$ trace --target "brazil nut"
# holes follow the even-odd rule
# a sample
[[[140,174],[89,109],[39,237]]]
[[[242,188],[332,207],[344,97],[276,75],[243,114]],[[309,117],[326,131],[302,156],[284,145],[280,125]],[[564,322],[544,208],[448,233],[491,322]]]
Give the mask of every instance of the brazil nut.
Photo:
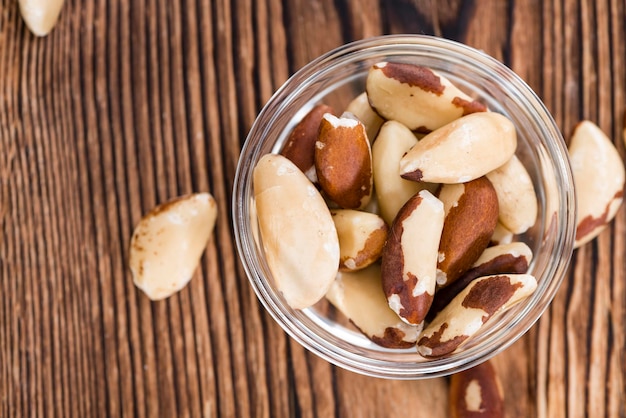
[[[515,234],[520,234],[525,232],[535,224],[537,218],[538,206],[536,194],[531,177],[519,159],[514,154],[505,164],[486,174],[486,176],[492,184],[497,194],[499,205],[499,217],[500,221],[504,226]]]
[[[436,285],[436,270],[439,244],[444,218],[443,203],[426,190],[422,190],[408,201],[400,210],[391,227],[388,239],[383,249],[382,260],[382,276],[383,288],[391,309],[399,315],[401,319],[410,324],[417,325],[423,321],[431,305]]]
[[[488,360],[478,365],[466,370],[453,374],[450,379],[449,396],[450,414],[451,418],[500,418],[504,417],[504,394],[500,380],[492,363]]]
[[[370,200],[373,192],[372,161],[370,144],[363,124],[355,118],[347,117],[339,118],[327,113],[322,118],[315,148],[315,167],[318,181],[322,189],[329,198],[343,209],[357,209],[365,207]]]
[[[399,210],[411,197],[423,189],[433,192],[437,189],[437,184],[410,181],[402,178],[399,173],[399,162],[404,154],[417,143],[417,138],[407,127],[396,121],[388,121],[383,124],[372,147],[373,174],[374,178],[375,192],[378,200],[381,217],[390,225]]]
[[[327,113],[333,114],[332,108],[324,104],[315,105],[294,128],[289,135],[281,151],[282,155],[289,159],[314,183],[317,181],[315,169],[315,144],[317,140],[320,125],[323,115]]]
[[[368,138],[372,143],[377,135],[381,126],[385,122],[383,118],[374,111],[371,106],[368,99],[367,95],[364,91],[349,103],[345,111],[352,114],[362,122],[365,127]]]
[[[444,203],[445,218],[444,225],[440,242],[437,269],[437,284],[442,287],[451,284],[468,269],[479,257],[490,241],[497,224],[499,211],[497,194],[490,181],[484,176],[466,183],[450,184],[444,184],[436,195]]]
[[[152,300],[160,300],[168,297],[180,290],[190,281],[210,238],[214,228],[217,216],[217,205],[212,195],[208,193],[194,193],[173,199],[154,208],[139,221],[132,235],[129,253],[129,265],[135,285],[139,288]]]
[[[398,121],[410,129],[425,132],[430,132],[464,115],[476,112],[483,112],[487,109],[483,104],[470,98],[444,77],[431,69],[421,66],[412,64],[395,62],[381,62],[371,66],[366,83],[366,90],[371,106],[385,119]]]
[[[325,297],[354,324],[364,335],[377,344],[389,348],[406,348],[414,346],[422,327],[405,324],[390,308],[382,289],[380,267],[377,263],[356,272],[340,272]]]
[[[483,112],[468,115],[454,121],[432,132],[421,139],[400,161],[400,173],[405,179],[437,183],[458,183],[470,181],[484,175],[506,163],[514,154],[517,144],[517,137],[514,125],[507,117],[493,112]]]
[[[298,168],[288,158],[275,154],[265,154],[258,162],[253,173],[253,187],[260,234],[267,262],[272,273],[274,284],[290,306],[295,309],[303,309],[314,304],[324,296],[337,274],[339,263],[339,243],[336,229],[329,210],[323,198],[316,188]]]
[[[500,274],[482,277],[474,280],[460,293],[425,327],[417,343],[417,350],[423,356],[428,358],[439,357],[453,352],[464,342],[478,332],[485,322],[497,314],[508,309],[533,293],[537,286],[536,279],[530,274]]]
[[[576,226],[575,249],[588,242],[600,234],[615,215],[623,200],[623,192],[625,177],[624,164],[617,150],[612,142],[600,128],[590,121],[582,121],[576,126],[569,145],[569,153],[576,192],[576,197],[578,208]]]
[[[490,275],[501,274],[522,274],[527,272],[532,256],[532,252],[528,245],[522,242],[513,242],[511,243],[498,245],[486,248],[469,270],[468,270],[452,283],[445,287],[437,289],[432,305],[427,316],[427,320],[431,321],[435,316],[439,312],[449,304],[454,297],[458,294],[470,283],[477,278]]]
[[[386,223],[382,218],[375,214],[367,212],[348,209],[339,209],[330,211],[338,234],[340,253],[340,258],[339,271],[353,271],[361,269],[368,266],[379,259],[382,253],[383,246],[387,238],[388,228]]]

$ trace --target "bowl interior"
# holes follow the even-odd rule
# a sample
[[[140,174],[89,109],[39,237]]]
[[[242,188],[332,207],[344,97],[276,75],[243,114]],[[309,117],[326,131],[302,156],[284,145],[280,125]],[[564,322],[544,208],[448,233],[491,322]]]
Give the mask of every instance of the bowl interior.
[[[331,362],[347,369],[373,376],[410,379],[445,375],[470,367],[487,359],[506,348],[527,331],[548,306],[560,284],[570,259],[573,245],[575,206],[572,177],[563,140],[553,120],[541,102],[528,86],[505,66],[484,54],[461,44],[432,37],[414,35],[381,37],[350,44],[317,59],[298,72],[277,92],[263,109],[252,128],[242,150],[233,194],[234,228],[240,256],[251,283],[261,301],[277,322],[294,338],[310,350]],[[428,67],[438,72],[471,96],[487,105],[490,110],[504,114],[515,123],[518,135],[518,146],[516,154],[526,167],[533,181],[539,205],[538,219],[534,227],[516,239],[526,242],[535,254],[528,271],[538,279],[538,288],[531,297],[485,324],[478,334],[449,356],[437,359],[424,359],[413,349],[387,349],[372,343],[323,301],[312,307],[301,311],[291,309],[274,289],[270,270],[265,262],[256,227],[251,172],[260,157],[269,152],[279,152],[290,131],[309,110],[318,103],[328,104],[338,112],[365,89],[365,80],[370,66],[381,61],[408,62]]]

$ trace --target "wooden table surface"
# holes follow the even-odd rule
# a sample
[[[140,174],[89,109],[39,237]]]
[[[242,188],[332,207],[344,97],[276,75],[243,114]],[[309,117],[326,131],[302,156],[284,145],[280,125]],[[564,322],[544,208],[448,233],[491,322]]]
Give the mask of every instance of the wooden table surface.
[[[622,137],[626,96],[626,0],[483,0],[479,1],[373,0],[233,0],[169,1],[151,0],[67,1],[55,30],[45,38],[34,37],[23,24],[16,0],[0,0],[0,417],[70,416],[259,417],[447,417],[447,378],[418,381],[389,381],[366,377],[336,368],[304,350],[276,325],[257,300],[240,265],[232,234],[230,193],[240,148],[257,112],[287,77],[313,58],[348,41],[388,33],[426,33],[454,39],[486,51],[518,72],[547,104],[567,139],[580,118],[595,121],[614,141],[621,155],[626,153]],[[507,417],[625,417],[626,333],[626,210],[622,207],[613,223],[597,240],[575,252],[568,274],[548,312],[522,339],[493,360],[505,388]],[[128,266],[128,243],[136,222],[155,205],[176,196],[195,191],[210,191],[218,201],[219,217],[215,233],[190,284],[174,297],[153,303],[133,285]]]

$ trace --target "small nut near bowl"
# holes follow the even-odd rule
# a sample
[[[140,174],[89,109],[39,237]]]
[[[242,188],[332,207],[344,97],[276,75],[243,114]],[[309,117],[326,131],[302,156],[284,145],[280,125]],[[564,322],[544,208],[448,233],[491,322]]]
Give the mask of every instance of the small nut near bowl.
[[[256,294],[269,313],[288,334],[309,350],[336,365],[361,374],[391,379],[418,379],[449,375],[480,364],[505,349],[518,339],[535,323],[551,302],[567,270],[573,249],[576,218],[576,205],[572,175],[566,146],[556,124],[536,94],[514,73],[503,64],[483,53],[460,43],[424,35],[389,35],[350,43],[319,57],[294,74],[265,105],[251,129],[241,152],[233,190],[233,215],[235,236],[241,261]],[[256,214],[253,172],[259,160],[266,154],[279,153],[296,125],[318,104],[328,105],[339,114],[350,106],[352,101],[365,92],[368,71],[379,62],[409,63],[426,67],[453,83],[466,95],[463,102],[481,103],[490,111],[506,116],[512,122],[517,134],[515,156],[526,168],[537,198],[537,216],[534,225],[513,238],[526,244],[533,254],[527,273],[536,278],[537,288],[530,296],[508,310],[497,315],[455,351],[442,357],[428,358],[421,356],[415,348],[387,348],[374,343],[324,299],[305,309],[293,309],[278,289],[265,254]]]

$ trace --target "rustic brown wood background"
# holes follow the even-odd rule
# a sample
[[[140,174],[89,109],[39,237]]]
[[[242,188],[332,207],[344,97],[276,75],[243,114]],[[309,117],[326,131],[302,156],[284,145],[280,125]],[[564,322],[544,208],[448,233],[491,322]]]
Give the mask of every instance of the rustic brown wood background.
[[[239,149],[259,109],[288,76],[314,57],[348,41],[385,33],[427,33],[458,40],[488,52],[517,71],[544,100],[567,138],[578,119],[587,118],[601,125],[625,155],[622,134],[626,96],[626,0],[482,0],[478,1],[378,0],[121,0],[67,1],[55,30],[46,38],[34,38],[21,21],[16,0],[0,1],[0,417],[70,416],[307,417],[447,417],[447,378],[409,382],[378,380],[343,371],[311,355],[285,335],[258,303],[239,264],[231,231],[230,195]],[[626,208],[622,208],[613,224],[597,240],[575,253],[572,267],[550,310],[526,336],[493,361],[504,384],[508,417],[625,417],[626,333]],[[219,203],[220,215],[214,237],[194,278],[184,290],[164,302],[152,303],[134,287],[127,265],[127,246],[136,221],[157,203],[191,191],[210,191]]]

